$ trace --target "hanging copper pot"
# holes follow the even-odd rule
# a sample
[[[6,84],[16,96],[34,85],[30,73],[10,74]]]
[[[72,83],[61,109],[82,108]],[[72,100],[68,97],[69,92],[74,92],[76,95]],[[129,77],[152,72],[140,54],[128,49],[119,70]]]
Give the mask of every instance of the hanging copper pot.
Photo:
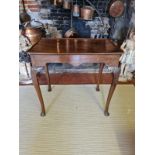
[[[49,0],[52,2],[50,3],[56,6],[62,6],[63,2],[63,0]]]
[[[63,0],[56,0],[58,4],[59,3],[62,4],[63,2]]]
[[[57,0],[50,0],[51,4],[55,5],[56,7],[57,3]]]
[[[122,15],[124,11],[125,7],[124,8],[124,4],[122,0],[112,0],[110,4],[109,11],[110,16],[114,17],[118,17]]]
[[[80,8],[78,4],[74,4],[76,5],[73,5],[73,16],[75,17],[79,17],[80,15]]]
[[[64,0],[63,3],[63,8],[66,9],[71,9],[71,1],[69,0]]]
[[[85,20],[92,20],[94,12],[94,8],[90,6],[85,6],[81,8],[81,18]]]

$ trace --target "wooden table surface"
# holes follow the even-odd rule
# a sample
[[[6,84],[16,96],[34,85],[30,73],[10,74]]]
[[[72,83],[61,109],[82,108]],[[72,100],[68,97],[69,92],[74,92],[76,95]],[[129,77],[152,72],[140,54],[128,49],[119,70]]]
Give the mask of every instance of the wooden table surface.
[[[42,54],[40,53],[49,54],[91,54],[110,53],[122,53],[121,49],[113,43],[113,41],[109,39],[91,39],[75,38],[71,38],[65,39],[67,38],[57,39],[49,39],[43,38],[29,51],[31,54],[35,53]]]

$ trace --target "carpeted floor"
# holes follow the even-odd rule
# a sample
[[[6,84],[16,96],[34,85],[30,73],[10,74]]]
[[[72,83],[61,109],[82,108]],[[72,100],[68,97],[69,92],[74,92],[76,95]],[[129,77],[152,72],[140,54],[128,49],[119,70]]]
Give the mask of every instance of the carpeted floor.
[[[21,86],[19,91],[20,99],[19,97],[20,111],[20,147],[19,149],[20,155],[134,155],[134,95],[135,93],[134,86],[130,85],[118,85],[111,101],[110,108],[110,117],[105,117],[103,113],[103,106],[109,89],[109,85],[101,85],[101,92],[95,92],[95,85],[58,85],[53,87],[53,92],[48,92],[45,86],[41,87],[47,111],[46,117],[40,117],[40,106],[33,86]]]

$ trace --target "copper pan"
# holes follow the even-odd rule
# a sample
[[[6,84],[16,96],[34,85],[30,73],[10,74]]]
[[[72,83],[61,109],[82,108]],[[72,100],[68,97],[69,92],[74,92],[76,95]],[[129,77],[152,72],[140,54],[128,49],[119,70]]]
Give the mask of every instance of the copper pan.
[[[122,0],[112,0],[109,7],[109,12],[110,16],[114,17],[118,17],[122,15],[124,11],[125,7],[124,8],[124,4]]]

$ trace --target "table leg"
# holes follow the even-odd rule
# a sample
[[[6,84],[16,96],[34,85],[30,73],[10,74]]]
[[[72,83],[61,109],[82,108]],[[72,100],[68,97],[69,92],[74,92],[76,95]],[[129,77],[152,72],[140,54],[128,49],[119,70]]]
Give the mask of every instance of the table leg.
[[[105,116],[109,116],[109,111],[108,113],[109,107],[109,105],[113,94],[115,89],[118,82],[119,72],[115,73],[112,73],[113,77],[112,83],[108,94],[107,100],[105,106],[104,114]]]
[[[30,77],[26,63],[25,61],[24,63],[26,71],[27,77],[30,78]]]
[[[41,116],[45,116],[45,114],[46,116],[44,103],[41,91],[38,80],[37,75],[37,71],[36,71],[32,68],[31,67],[31,72],[33,84],[37,93],[40,103],[41,107]]]
[[[48,91],[52,91],[51,90],[50,77],[48,68],[48,64],[46,64],[45,67],[46,77],[48,84]]]
[[[99,89],[99,85],[101,80],[102,74],[103,69],[105,64],[104,63],[100,63],[98,76],[97,81],[96,91],[97,91],[101,90]]]

